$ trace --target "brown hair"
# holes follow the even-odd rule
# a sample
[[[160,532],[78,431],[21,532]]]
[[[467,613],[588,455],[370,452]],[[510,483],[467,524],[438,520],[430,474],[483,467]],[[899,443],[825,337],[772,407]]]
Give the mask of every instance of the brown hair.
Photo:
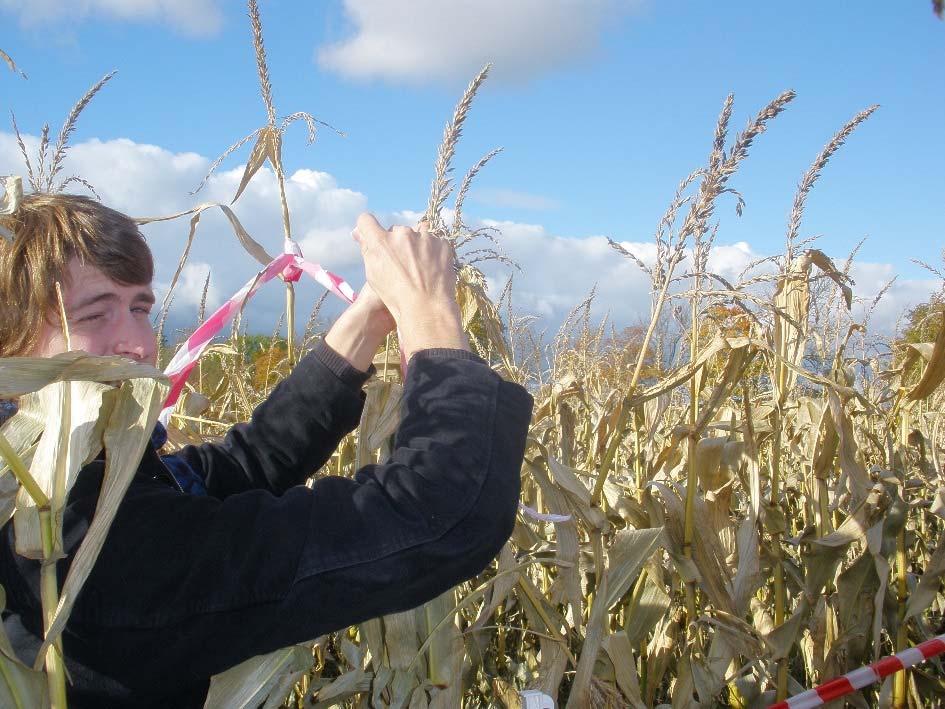
[[[97,268],[114,281],[123,285],[149,285],[153,278],[153,261],[151,253],[135,222],[130,218],[87,197],[55,194],[35,194],[24,196],[15,212],[0,219],[13,234],[12,244],[0,234],[0,357],[27,355],[36,345],[43,320],[57,311],[56,282],[64,283],[69,261],[74,257]]]

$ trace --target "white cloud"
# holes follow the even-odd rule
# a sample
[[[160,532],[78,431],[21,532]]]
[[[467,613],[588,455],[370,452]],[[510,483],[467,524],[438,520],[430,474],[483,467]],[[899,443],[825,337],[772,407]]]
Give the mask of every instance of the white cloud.
[[[589,54],[597,48],[601,31],[626,11],[640,4],[640,0],[479,0],[411,0],[410,4],[385,0],[344,0],[345,11],[354,26],[354,36],[317,50],[318,61],[324,67],[354,78],[375,78],[412,81],[468,79],[487,62],[494,63],[496,77],[519,80],[532,77]]]
[[[174,305],[179,308],[184,307],[189,311],[194,312],[199,309],[203,296],[204,288],[207,283],[207,276],[211,275],[211,280],[207,286],[206,301],[206,312],[211,312],[221,304],[219,289],[212,279],[212,266],[207,263],[189,261],[183,268],[174,291]],[[163,297],[170,286],[170,281],[156,282],[154,285],[156,293]]]
[[[208,35],[218,31],[222,23],[222,14],[219,0],[0,0],[0,10],[15,14],[24,26],[35,26],[80,21],[90,17],[95,17],[134,22],[162,22],[190,35]]]
[[[471,191],[468,198],[474,202],[488,206],[538,211],[555,209],[560,206],[556,201],[544,196],[506,189],[493,189],[485,188]]]

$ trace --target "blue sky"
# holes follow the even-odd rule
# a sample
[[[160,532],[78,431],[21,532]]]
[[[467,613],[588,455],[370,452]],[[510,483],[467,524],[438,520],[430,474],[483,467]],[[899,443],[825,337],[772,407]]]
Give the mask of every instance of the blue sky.
[[[363,207],[390,218],[424,208],[442,128],[466,82],[486,60],[496,67],[475,105],[455,162],[459,173],[493,146],[506,149],[482,174],[466,208],[471,217],[502,223],[511,236],[509,249],[522,265],[523,304],[548,317],[559,316],[597,281],[627,278],[600,251],[601,235],[633,244],[647,243],[679,180],[706,159],[718,110],[729,91],[736,95],[732,127],[738,129],[778,92],[791,87],[799,96],[760,139],[732,183],[748,201],[743,218],[736,218],[731,200],[720,202],[719,270],[780,250],[796,183],[825,142],[854,114],[873,103],[882,105],[829,164],[809,200],[801,233],[823,235],[819,247],[842,259],[862,237],[869,237],[858,258],[864,298],[897,273],[886,318],[938,286],[910,257],[940,264],[945,229],[945,24],[934,17],[927,0],[781,3],[630,0],[538,0],[462,2],[454,0],[296,2],[260,0],[276,103],[280,115],[305,109],[347,133],[344,139],[327,130],[308,148],[299,124],[286,142],[286,169],[299,172],[299,224],[311,249],[329,267],[351,274],[357,254],[341,245],[342,225]],[[218,0],[81,0],[0,0],[0,46],[29,74],[28,81],[0,73],[0,110],[14,109],[21,129],[34,136],[46,120],[56,129],[71,105],[104,72],[120,71],[84,113],[73,141],[75,169],[88,174],[105,200],[136,214],[182,209],[205,198],[225,198],[228,172],[207,195],[189,196],[201,166],[266,119],[258,93],[249,27],[243,3]],[[252,262],[235,260],[221,220],[209,219],[193,262],[211,267],[221,297],[251,273]],[[257,193],[235,207],[273,249],[279,225],[262,177]],[[603,303],[627,321],[646,311],[644,282],[622,292],[618,283],[602,290]],[[158,280],[168,277],[187,229],[184,222],[160,235]],[[0,174],[22,171],[9,149],[9,127],[0,126]],[[245,150],[222,166],[235,174]]]

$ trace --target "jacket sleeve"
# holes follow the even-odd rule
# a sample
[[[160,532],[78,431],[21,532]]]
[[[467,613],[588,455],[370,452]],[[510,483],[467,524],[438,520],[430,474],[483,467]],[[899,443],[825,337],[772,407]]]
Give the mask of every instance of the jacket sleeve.
[[[295,485],[302,484],[328,460],[342,438],[358,425],[364,401],[361,387],[374,371],[373,364],[367,373],[359,372],[320,339],[313,351],[301,360],[286,379],[278,384],[268,398],[255,409],[249,422],[234,425],[220,442],[186,447],[176,454],[204,479],[209,495],[221,498],[251,489],[263,489],[278,494]]]
[[[220,499],[185,495],[153,481],[134,485],[120,508],[100,556],[78,600],[64,635],[66,654],[132,687],[198,681],[246,659],[381,615],[415,607],[484,569],[511,534],[517,507],[520,471],[533,401],[523,387],[504,381],[476,356],[453,350],[425,350],[412,357],[405,386],[402,420],[389,462],[364,467],[352,478],[324,477],[311,488],[296,485],[280,496],[258,489]],[[67,527],[81,530],[94,511],[95,495],[69,502]],[[128,663],[127,657],[147,657],[147,662]]]

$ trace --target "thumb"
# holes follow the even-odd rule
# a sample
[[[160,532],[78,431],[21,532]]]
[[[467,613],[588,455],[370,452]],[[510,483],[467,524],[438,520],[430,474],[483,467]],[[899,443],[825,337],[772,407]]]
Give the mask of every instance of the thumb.
[[[385,236],[387,232],[371,213],[362,213],[358,218],[355,228],[352,232],[352,236],[362,247]]]

